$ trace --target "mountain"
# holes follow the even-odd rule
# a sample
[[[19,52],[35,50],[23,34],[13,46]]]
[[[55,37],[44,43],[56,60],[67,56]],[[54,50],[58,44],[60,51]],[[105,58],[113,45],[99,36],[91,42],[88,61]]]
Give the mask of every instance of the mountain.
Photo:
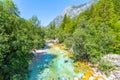
[[[83,12],[89,8],[91,6],[92,2],[88,2],[90,3],[86,3],[81,5],[76,5],[70,6],[64,9],[64,11],[59,15],[51,22],[50,23],[49,25],[53,23],[55,23],[56,26],[60,25],[60,23],[61,23],[63,19],[65,14],[70,16],[72,18],[76,17],[78,15],[82,12]]]

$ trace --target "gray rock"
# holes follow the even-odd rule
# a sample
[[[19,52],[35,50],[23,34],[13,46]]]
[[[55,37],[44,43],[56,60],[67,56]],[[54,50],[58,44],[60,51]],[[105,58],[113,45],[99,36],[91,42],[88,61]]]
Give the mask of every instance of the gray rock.
[[[69,17],[73,18],[77,16],[81,13],[85,11],[86,10],[91,7],[91,5],[95,2],[90,1],[92,2],[90,2],[80,5],[76,5],[70,6],[64,9],[65,10],[52,21],[50,23],[48,26],[51,24],[55,23],[56,26],[59,26],[61,23],[63,19],[65,14],[71,16]]]
[[[111,71],[109,75],[108,80],[120,80],[120,70],[116,71]]]
[[[117,70],[110,71],[109,73],[108,80],[120,80],[120,55],[118,54],[109,54],[105,56],[101,59],[108,60],[109,61],[117,67]]]
[[[114,64],[116,67],[120,67],[120,55],[116,54],[109,54],[105,56],[104,55],[103,59],[107,60]]]

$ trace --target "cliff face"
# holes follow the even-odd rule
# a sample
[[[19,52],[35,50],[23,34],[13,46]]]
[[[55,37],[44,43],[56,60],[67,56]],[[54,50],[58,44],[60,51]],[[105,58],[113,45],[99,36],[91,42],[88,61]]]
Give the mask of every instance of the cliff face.
[[[70,16],[72,18],[76,17],[78,15],[82,12],[83,12],[89,8],[91,6],[92,2],[87,3],[82,5],[76,5],[70,6],[64,9],[64,11],[53,20],[50,24],[55,23],[56,26],[60,25],[61,21],[62,21],[65,14]]]

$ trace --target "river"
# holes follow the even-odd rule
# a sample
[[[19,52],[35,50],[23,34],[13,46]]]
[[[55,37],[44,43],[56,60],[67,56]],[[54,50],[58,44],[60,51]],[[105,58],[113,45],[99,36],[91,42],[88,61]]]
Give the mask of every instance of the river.
[[[93,72],[92,68],[86,63],[79,62],[75,64],[71,58],[69,57],[73,55],[68,51],[63,48],[65,47],[59,44],[58,45],[54,45],[50,48],[45,48],[45,52],[36,53],[29,67],[30,71],[31,69],[30,75],[28,80],[89,80],[89,79]],[[103,79],[101,80],[106,80],[104,79]]]

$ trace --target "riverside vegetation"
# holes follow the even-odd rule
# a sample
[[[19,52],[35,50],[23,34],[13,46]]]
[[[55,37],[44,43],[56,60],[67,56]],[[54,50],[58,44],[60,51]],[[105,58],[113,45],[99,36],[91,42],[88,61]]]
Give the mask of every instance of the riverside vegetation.
[[[33,49],[40,48],[44,47],[44,43],[45,43],[44,39],[53,39],[58,38],[60,42],[61,43],[62,43],[73,52],[73,56],[71,58],[75,61],[79,61],[82,59],[92,63],[96,63],[99,62],[100,64],[100,69],[107,71],[113,69],[114,66],[107,66],[100,62],[102,56],[103,56],[110,53],[119,54],[120,54],[120,1],[118,0],[100,0],[92,5],[89,9],[80,14],[76,17],[72,19],[71,19],[69,15],[65,15],[63,20],[61,24],[57,27],[54,23],[47,27],[41,27],[40,22],[35,15],[31,19],[27,20],[20,17],[20,13],[18,9],[12,0],[0,0],[0,80],[25,80],[28,78],[28,74],[29,72],[28,67],[33,55],[31,54],[31,50]]]
[[[108,64],[110,65],[106,65],[107,60],[103,63],[100,63],[103,61],[100,61],[103,56],[108,54],[111,53],[116,54],[120,54],[120,2],[117,0],[99,0],[99,1],[94,3],[89,9],[83,12],[76,17],[72,19],[71,19],[69,15],[65,15],[63,20],[61,24],[59,26],[55,26],[55,24],[54,23],[49,26],[46,31],[47,37],[48,38],[58,38],[60,42],[61,43],[65,44],[68,48],[72,50],[73,52],[74,53],[72,58],[76,61],[79,61],[80,59],[84,59],[92,63],[96,63],[98,62],[100,64],[99,67],[102,71],[108,72],[113,69],[115,69],[115,66],[110,63]]]
[[[36,48],[40,48],[44,46],[44,42],[43,37],[44,39],[44,33],[40,25],[39,24],[39,20],[34,15],[31,19],[27,20],[24,19],[19,16],[19,11],[16,6],[13,2],[14,1],[8,0],[0,0],[0,80],[26,80],[28,76],[28,69],[29,63],[32,57],[31,50]]]

